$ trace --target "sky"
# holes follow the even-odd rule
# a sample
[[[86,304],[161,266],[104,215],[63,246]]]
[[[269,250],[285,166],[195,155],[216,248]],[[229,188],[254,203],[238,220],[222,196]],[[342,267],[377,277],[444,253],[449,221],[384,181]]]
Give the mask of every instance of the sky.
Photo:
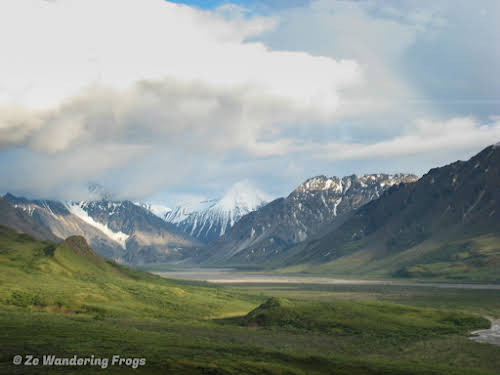
[[[190,197],[219,197],[237,181],[247,180],[272,196],[284,196],[309,177],[318,175],[337,176],[371,173],[425,173],[431,168],[467,158],[500,139],[500,50],[499,1],[472,2],[467,0],[399,1],[355,0],[181,1],[147,0],[8,0],[0,2],[0,191],[34,197],[85,200],[88,183],[99,183],[120,198],[174,205]]]

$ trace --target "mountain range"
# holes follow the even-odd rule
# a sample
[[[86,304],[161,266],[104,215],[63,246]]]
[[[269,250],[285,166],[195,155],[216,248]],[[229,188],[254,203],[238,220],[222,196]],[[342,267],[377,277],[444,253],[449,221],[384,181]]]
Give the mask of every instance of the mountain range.
[[[282,258],[291,247],[321,234],[331,226],[340,223],[349,213],[381,195],[386,190],[392,186],[402,183],[414,181],[418,178],[414,175],[400,174],[393,175],[383,174],[373,174],[360,177],[354,175],[341,178],[320,176],[309,179],[299,186],[285,198],[280,198],[245,216],[228,232],[200,250],[194,257],[197,262],[217,264],[223,262],[238,264],[242,263],[246,264],[250,263],[259,264],[272,262]]]
[[[11,194],[5,194],[3,201],[3,212],[13,211],[17,216],[22,215],[24,221],[40,233],[35,238],[52,240],[57,239],[63,239],[73,235],[79,235],[84,236],[98,253],[108,258],[124,263],[138,264],[172,260],[178,258],[183,250],[200,244],[197,240],[184,233],[171,224],[165,222],[146,209],[129,201],[112,201],[104,199],[93,201],[69,202],[62,202],[50,200],[32,200],[16,197]],[[10,219],[6,219],[1,223],[30,234],[24,227]]]
[[[163,262],[181,262],[206,266],[265,266],[279,272],[297,272],[378,277],[427,277],[475,280],[490,280],[498,278],[500,267],[500,144],[485,149],[467,161],[460,161],[441,167],[432,169],[421,178],[410,174],[373,174],[361,176],[331,177],[319,176],[306,180],[286,197],[266,202],[270,199],[247,182],[236,184],[221,199],[207,200],[194,205],[179,205],[171,210],[166,206],[120,201],[95,189],[95,200],[72,202],[26,199],[7,194],[0,201],[0,223],[40,239],[55,241],[74,235],[83,235],[99,254],[123,263],[136,264]]]
[[[301,270],[311,272],[329,272],[347,274],[369,274],[378,276],[419,277],[435,277],[488,279],[493,275],[498,278],[500,264],[500,144],[485,149],[467,161],[460,161],[438,168],[432,169],[420,179],[412,183],[396,185],[387,191],[378,199],[370,202],[354,212],[350,218],[322,237],[305,244],[298,253],[285,262],[289,265],[302,265]]]

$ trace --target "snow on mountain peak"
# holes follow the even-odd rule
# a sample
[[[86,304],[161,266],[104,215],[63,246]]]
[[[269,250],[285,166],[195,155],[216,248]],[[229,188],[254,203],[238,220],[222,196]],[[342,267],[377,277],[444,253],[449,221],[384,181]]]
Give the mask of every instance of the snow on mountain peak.
[[[233,185],[220,200],[216,203],[214,207],[223,211],[234,211],[235,209],[246,210],[249,212],[255,210],[263,204],[270,201],[271,197],[257,188],[250,182],[247,180],[243,180]]]
[[[169,207],[165,205],[160,204],[144,203],[138,202],[134,202],[134,204],[140,207],[142,207],[146,209],[156,216],[162,219],[164,219],[167,214],[173,210]]]
[[[200,198],[188,201],[181,204],[165,215],[165,220],[174,224],[185,232],[205,242],[209,242],[219,236],[223,235],[231,227],[243,216],[255,210],[267,202],[271,200],[270,196],[257,189],[252,183],[247,180],[243,180],[235,184],[228,189],[221,199],[210,199]]]
[[[329,178],[323,175],[311,178],[307,180],[296,188],[295,192],[301,193],[309,191],[315,191],[328,190],[334,188],[338,190],[342,191],[342,180],[337,177],[331,177]]]
[[[399,173],[394,175],[388,174],[367,174],[360,177],[355,175],[347,176],[341,178],[337,177],[333,177],[319,176],[311,178],[307,180],[296,188],[292,194],[306,193],[311,192],[318,191],[333,190],[340,194],[342,194],[349,190],[354,183],[358,184],[364,188],[375,185],[380,185],[381,187],[390,186],[404,182],[411,182],[417,180],[417,176],[410,174],[403,174]]]
[[[194,197],[188,200],[184,200],[173,209],[168,212],[162,217],[165,221],[170,222],[174,224],[178,224],[184,221],[194,214],[198,212],[202,212],[207,210],[213,207],[218,201],[214,199],[207,199],[203,197]]]

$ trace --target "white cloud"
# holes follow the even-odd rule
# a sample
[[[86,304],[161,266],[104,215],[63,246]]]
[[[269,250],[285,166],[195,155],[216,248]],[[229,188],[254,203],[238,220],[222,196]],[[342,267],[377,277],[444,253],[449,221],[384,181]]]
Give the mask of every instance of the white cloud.
[[[286,153],[289,140],[261,141],[268,135],[277,133],[275,126],[288,123],[315,121],[324,121],[328,114],[311,105],[298,104],[283,96],[266,95],[259,89],[250,87],[220,88],[199,83],[189,83],[170,80],[140,81],[127,89],[120,90],[95,86],[81,91],[79,95],[67,99],[53,109],[31,110],[25,107],[13,106],[0,106],[0,146],[24,145],[37,152],[57,153],[69,148],[106,142],[147,144],[196,153],[204,152],[221,153],[236,149],[257,156],[281,155]]]
[[[415,125],[404,134],[379,142],[364,144],[357,143],[353,144],[330,143],[320,148],[324,158],[332,160],[387,158],[407,156],[418,154],[433,153],[437,154],[449,151],[470,149],[477,150],[492,144],[500,140],[500,121],[496,118],[492,118],[490,123],[481,123],[471,117],[464,117],[460,118],[454,118],[444,121],[438,121],[422,120],[416,121]]]
[[[40,190],[49,191],[65,180],[96,179],[103,174],[157,154],[168,160],[177,160],[179,155],[186,155],[183,168],[167,163],[173,172],[165,177],[149,177],[138,183],[142,186],[123,189],[151,192],[178,180],[173,175],[185,175],[193,165],[208,157],[234,151],[247,153],[251,158],[285,155],[294,146],[291,139],[269,139],[283,124],[325,122],[333,119],[339,111],[342,90],[362,83],[362,72],[356,61],[315,56],[302,52],[271,51],[263,43],[245,41],[273,28],[278,21],[274,18],[248,17],[242,8],[226,6],[211,12],[159,0],[85,0],[70,0],[50,2],[35,0],[20,0],[15,2],[0,2],[0,44],[4,58],[0,59],[0,145],[3,149],[20,146],[51,157],[34,157],[42,175],[35,173],[22,186],[35,185]],[[90,161],[97,155],[107,160],[97,163],[89,162],[82,156],[87,154]],[[102,153],[111,143],[116,148],[108,158]],[[56,168],[57,164],[67,165],[70,160],[71,168]],[[126,154],[120,151],[130,149],[134,151]]]
[[[246,41],[276,27],[277,19],[270,17],[249,17],[244,9],[226,6],[210,12],[159,0],[86,0],[70,0],[50,2],[35,0],[20,0],[15,2],[0,2],[0,42],[2,58],[0,62],[0,147],[4,150],[18,146],[32,151],[15,161],[16,168],[5,165],[1,168],[10,176],[24,174],[4,188],[28,191],[32,186],[44,196],[60,190],[61,185],[77,185],[109,175],[124,183],[120,190],[140,196],[177,183],[200,164],[230,152],[242,152],[252,157],[284,156],[293,145],[293,140],[275,138],[283,124],[331,121],[339,110],[342,90],[362,83],[362,72],[356,61],[314,56],[307,53],[270,50],[262,43]],[[162,167],[165,173],[155,172]]]
[[[477,149],[499,139],[497,119],[484,124],[472,118],[461,117],[450,120],[413,122],[416,117],[444,119],[463,115],[441,111],[439,102],[416,91],[402,61],[424,39],[438,38],[440,31],[450,27],[440,4],[398,5],[391,8],[375,1],[354,2],[322,0],[294,2],[298,7],[278,11],[271,17],[255,16],[246,9],[229,4],[209,12],[160,0],[52,0],[0,1],[0,171],[5,177],[0,189],[15,189],[53,196],[66,190],[66,198],[89,180],[109,182],[120,196],[145,198],[168,188],[181,192],[197,186],[213,189],[239,178],[257,176],[262,181],[289,185],[314,173],[356,173],[367,164],[388,166],[390,159],[455,150],[448,160],[462,155],[462,150]],[[444,63],[430,57],[421,68]],[[456,79],[469,88],[466,74]],[[434,166],[429,162],[410,166]]]
[[[128,89],[139,81],[175,79],[179,85],[199,82],[205,86],[221,89],[246,88],[253,91],[253,96],[286,100],[299,110],[312,109],[331,115],[337,110],[339,90],[359,83],[361,78],[359,67],[354,61],[336,61],[330,58],[312,56],[302,52],[269,51],[262,43],[246,43],[246,38],[257,35],[276,26],[276,19],[258,17],[246,18],[236,11],[230,19],[217,12],[202,11],[161,0],[106,0],[70,0],[51,2],[35,0],[21,0],[0,3],[0,44],[4,58],[0,59],[0,101],[3,113],[12,104],[23,105],[29,109],[55,110],[66,100],[76,97],[91,84],[120,90]],[[4,129],[13,126],[4,120],[0,125]]]
[[[286,9],[279,13],[280,22],[275,29],[267,31],[262,38],[271,47],[308,51],[312,53],[327,56],[339,56],[356,60],[363,69],[364,84],[343,90],[337,115],[341,118],[353,118],[369,122],[371,126],[388,127],[387,120],[407,121],[422,110],[424,104],[415,105],[414,99],[425,97],[426,93],[420,91],[412,78],[408,76],[408,64],[402,64],[407,53],[424,40],[430,39],[446,27],[446,21],[441,12],[442,4],[417,3],[392,3],[393,7],[382,1],[349,1],[313,0],[308,4],[294,8]],[[426,101],[425,112],[434,114],[440,110],[432,101]],[[438,52],[434,51],[434,55],[429,57],[429,64],[435,63]]]

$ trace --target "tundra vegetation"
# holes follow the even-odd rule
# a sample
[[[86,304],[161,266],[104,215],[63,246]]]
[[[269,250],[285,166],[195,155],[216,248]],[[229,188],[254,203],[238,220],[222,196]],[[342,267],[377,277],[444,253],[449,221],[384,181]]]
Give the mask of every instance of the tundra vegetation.
[[[482,316],[500,317],[500,290],[475,291],[450,289],[370,286],[273,285],[229,286],[161,278],[145,272],[133,270],[103,259],[94,253],[82,237],[72,237],[59,244],[37,240],[2,227],[0,233],[0,374],[84,374],[103,373],[102,369],[90,366],[70,367],[17,366],[12,363],[15,354],[41,356],[48,354],[64,357],[78,356],[113,357],[146,357],[146,364],[136,369],[124,366],[111,366],[104,371],[108,374],[326,374],[497,374],[500,370],[500,347],[472,342],[468,337],[470,331],[489,327],[489,321]]]

